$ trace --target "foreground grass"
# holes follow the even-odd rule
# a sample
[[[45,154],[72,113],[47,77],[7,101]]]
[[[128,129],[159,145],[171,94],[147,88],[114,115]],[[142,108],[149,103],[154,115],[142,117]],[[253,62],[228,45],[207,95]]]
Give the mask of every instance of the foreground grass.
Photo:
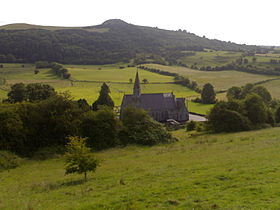
[[[76,175],[64,176],[63,159],[56,159],[44,161],[28,161],[21,167],[13,170],[0,173],[0,209],[156,209],[168,209],[172,208],[183,209],[277,209],[280,205],[279,195],[280,181],[279,171],[280,161],[280,144],[279,137],[280,127],[262,130],[229,134],[222,134],[200,135],[191,137],[183,130],[177,131],[173,134],[180,138],[180,141],[172,144],[150,147],[141,147],[133,146],[108,150],[95,154],[102,162],[96,173],[91,175],[88,183],[82,183],[82,175]]]

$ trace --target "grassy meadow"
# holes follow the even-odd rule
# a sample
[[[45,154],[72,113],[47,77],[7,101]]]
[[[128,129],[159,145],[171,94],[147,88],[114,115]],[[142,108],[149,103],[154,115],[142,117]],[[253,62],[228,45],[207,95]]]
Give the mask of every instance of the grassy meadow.
[[[280,205],[279,195],[280,181],[279,171],[280,161],[280,144],[279,137],[280,127],[261,130],[228,134],[200,134],[188,133],[183,130],[176,130],[173,134],[179,138],[178,142],[172,144],[149,147],[130,146],[123,148],[116,148],[96,153],[97,158],[101,161],[101,165],[94,174],[90,174],[87,184],[82,182],[83,175],[64,175],[64,164],[62,158],[52,159],[43,161],[27,160],[18,168],[0,173],[0,209],[278,209]]]
[[[108,65],[65,65],[71,74],[71,81],[67,80],[62,80],[52,73],[51,69],[40,69],[39,74],[34,74],[35,66],[30,64],[19,64],[4,64],[4,68],[0,69],[0,79],[6,78],[6,83],[0,85],[0,99],[5,99],[11,84],[13,84],[22,82],[27,84],[36,82],[50,84],[59,92],[63,92],[67,91],[76,99],[84,98],[91,104],[97,99],[102,83],[105,82],[109,85],[111,92],[111,96],[118,107],[120,105],[124,94],[131,94],[132,92],[136,69],[135,67],[132,67],[120,69],[119,66],[126,66],[122,64]],[[176,84],[172,84],[173,80],[173,77],[161,75],[139,69],[140,80],[147,79],[149,84],[141,84],[142,92],[148,93],[173,92],[178,97],[193,98],[199,96],[199,94],[185,87]],[[205,114],[208,110],[210,106],[190,102],[190,111]],[[132,79],[132,83],[130,83],[129,79]]]
[[[185,51],[186,56],[184,56],[178,60],[180,62],[189,66],[195,65],[200,68],[201,67],[211,66],[212,67],[221,66],[232,63],[232,62],[236,60],[242,56],[241,52],[219,51],[211,50],[207,50],[203,52],[201,52]],[[247,59],[248,59],[248,64],[251,65],[256,66],[257,69],[273,69],[278,66],[279,68],[279,65],[270,63],[271,58],[272,59],[280,61],[280,54],[278,53],[267,53],[265,54],[257,54],[254,56],[245,56],[242,58]],[[257,58],[255,62],[253,62],[253,58]]]
[[[147,66],[153,68],[160,69],[166,71],[177,73],[183,76],[185,76],[192,80],[196,81],[200,87],[207,83],[211,83],[217,91],[218,90],[226,90],[231,87],[234,86],[241,86],[246,84],[247,83],[253,83],[270,79],[276,78],[280,78],[279,76],[265,75],[256,74],[248,73],[237,71],[212,71],[214,72],[205,71],[193,70],[188,68],[176,66],[166,66],[155,64],[148,64],[144,66]]]

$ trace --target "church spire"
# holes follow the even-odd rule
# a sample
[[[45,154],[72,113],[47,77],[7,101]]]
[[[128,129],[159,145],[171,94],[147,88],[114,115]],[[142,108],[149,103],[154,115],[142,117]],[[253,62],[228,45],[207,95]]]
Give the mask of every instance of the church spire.
[[[134,84],[133,93],[134,96],[139,97],[141,94],[140,79],[139,81],[138,69],[137,71]]]

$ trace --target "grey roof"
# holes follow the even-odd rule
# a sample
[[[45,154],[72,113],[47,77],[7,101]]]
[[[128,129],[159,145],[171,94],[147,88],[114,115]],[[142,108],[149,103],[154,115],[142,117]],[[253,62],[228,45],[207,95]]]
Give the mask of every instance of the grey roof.
[[[141,94],[137,100],[134,95],[124,95],[124,97],[122,103],[122,108],[124,108],[130,105],[134,105],[137,104],[137,106],[146,110],[172,110],[177,109],[182,105],[184,105],[184,98],[176,99],[173,93],[153,93],[151,94]]]

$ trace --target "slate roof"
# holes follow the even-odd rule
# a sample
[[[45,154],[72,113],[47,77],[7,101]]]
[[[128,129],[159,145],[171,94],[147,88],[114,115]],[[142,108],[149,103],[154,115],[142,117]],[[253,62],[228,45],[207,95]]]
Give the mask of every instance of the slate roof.
[[[121,107],[124,108],[130,105],[130,104],[134,105],[137,104],[137,106],[146,110],[171,110],[178,109],[178,107],[183,106],[184,106],[184,100],[185,99],[181,98],[176,99],[174,95],[171,93],[154,93],[150,94],[141,94],[138,99],[138,101],[137,102],[135,96],[131,95],[124,95],[124,96]]]

